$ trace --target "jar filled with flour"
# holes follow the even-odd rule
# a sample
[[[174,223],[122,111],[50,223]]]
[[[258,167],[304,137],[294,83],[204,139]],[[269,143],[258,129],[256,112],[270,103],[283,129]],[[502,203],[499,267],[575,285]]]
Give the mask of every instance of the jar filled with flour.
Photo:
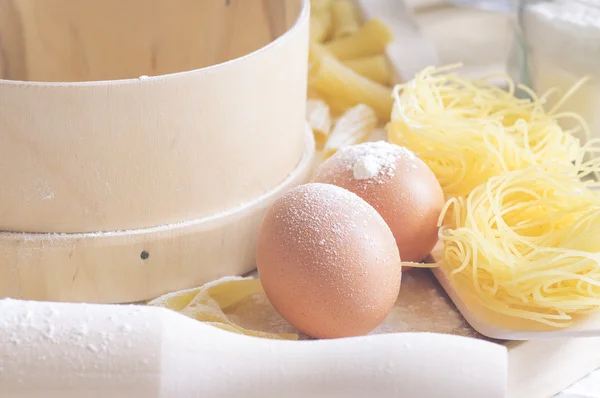
[[[517,0],[518,7],[515,19],[515,41],[508,68],[509,72],[514,79],[531,87],[540,95],[555,87],[560,91],[550,96],[545,109],[550,109],[574,86],[587,76],[585,83],[578,88],[560,108],[564,111],[574,112],[582,116],[589,126],[592,138],[600,138],[600,0]],[[566,119],[562,122],[565,129],[573,128]],[[578,133],[580,138],[585,141],[585,134]]]

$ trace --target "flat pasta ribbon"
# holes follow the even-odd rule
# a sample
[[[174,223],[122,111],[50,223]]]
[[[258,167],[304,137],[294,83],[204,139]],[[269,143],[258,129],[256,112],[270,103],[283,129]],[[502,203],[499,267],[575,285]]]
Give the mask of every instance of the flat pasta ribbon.
[[[272,339],[293,340],[299,339],[297,334],[279,334],[244,328],[229,319],[226,313],[227,309],[256,293],[262,293],[263,289],[260,280],[252,278],[232,277],[225,277],[197,288],[170,293],[148,302],[147,305],[167,308],[202,322],[231,332],[252,336]]]

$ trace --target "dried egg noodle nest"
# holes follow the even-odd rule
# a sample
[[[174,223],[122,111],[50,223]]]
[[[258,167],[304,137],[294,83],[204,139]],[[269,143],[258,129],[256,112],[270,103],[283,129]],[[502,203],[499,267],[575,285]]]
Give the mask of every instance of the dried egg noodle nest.
[[[440,219],[440,239],[445,244],[440,266],[449,267],[455,287],[469,290],[488,309],[507,315],[535,321],[556,327],[564,327],[571,324],[575,315],[600,309],[600,192],[590,189],[600,183],[585,178],[600,171],[600,156],[590,156],[600,152],[598,140],[590,140],[584,146],[573,136],[577,131],[563,131],[559,124],[559,119],[570,118],[579,122],[578,129],[589,136],[588,127],[579,115],[569,112],[557,112],[559,108],[585,80],[580,81],[548,112],[542,106],[551,92],[538,97],[527,87],[517,86],[531,98],[523,99],[515,97],[515,84],[507,77],[508,90],[504,90],[485,80],[472,80],[447,72],[454,67],[425,69],[410,82],[396,87],[392,121],[388,127],[389,141],[405,146],[420,156],[435,173],[448,200]]]
[[[555,165],[562,169],[569,165],[582,178],[599,170],[600,158],[585,161],[587,153],[600,152],[600,140],[592,140],[582,148],[573,135],[576,131],[566,132],[561,129],[559,120],[568,118],[576,120],[584,134],[589,137],[588,125],[577,114],[570,112],[557,113],[558,109],[584,81],[577,85],[549,112],[544,111],[543,104],[552,91],[538,98],[528,87],[517,86],[533,99],[522,99],[515,97],[516,86],[507,76],[501,76],[508,84],[507,91],[484,79],[474,80],[463,78],[453,73],[440,73],[452,68],[428,68],[416,75],[415,79],[394,89],[395,102],[388,131],[390,141],[413,150],[432,170],[437,177],[447,197],[466,196],[477,186],[502,173],[544,163],[548,169]]]
[[[452,210],[450,219],[441,230],[441,239],[444,243],[444,266],[450,267],[456,283],[473,288],[485,307],[504,314],[534,320],[553,326],[568,326],[572,319],[571,314],[585,313],[600,307],[600,193],[587,188],[585,184],[572,178],[568,173],[549,172],[541,167],[535,166],[527,169],[515,171],[496,177],[477,187],[467,197],[453,198],[446,205]]]

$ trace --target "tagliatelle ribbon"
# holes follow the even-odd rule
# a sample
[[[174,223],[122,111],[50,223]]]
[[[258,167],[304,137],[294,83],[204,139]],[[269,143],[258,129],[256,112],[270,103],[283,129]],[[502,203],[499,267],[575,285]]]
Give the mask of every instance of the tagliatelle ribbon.
[[[251,336],[274,339],[297,340],[299,335],[291,333],[272,333],[245,328],[232,321],[226,314],[227,309],[255,294],[264,292],[260,280],[252,278],[232,277],[225,277],[197,288],[166,294],[147,303],[147,305],[167,308],[207,324],[232,332]]]

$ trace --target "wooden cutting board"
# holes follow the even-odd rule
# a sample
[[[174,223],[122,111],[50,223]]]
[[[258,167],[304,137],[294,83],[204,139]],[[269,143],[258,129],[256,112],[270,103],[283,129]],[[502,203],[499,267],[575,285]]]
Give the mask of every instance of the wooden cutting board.
[[[507,346],[509,354],[508,398],[548,398],[560,392],[583,377],[600,367],[600,338],[556,339],[514,342],[515,341],[497,341],[485,338],[473,330],[462,317],[429,270],[412,270],[404,274],[401,292],[394,310],[380,329],[392,331],[422,331],[455,334],[489,340]]]

